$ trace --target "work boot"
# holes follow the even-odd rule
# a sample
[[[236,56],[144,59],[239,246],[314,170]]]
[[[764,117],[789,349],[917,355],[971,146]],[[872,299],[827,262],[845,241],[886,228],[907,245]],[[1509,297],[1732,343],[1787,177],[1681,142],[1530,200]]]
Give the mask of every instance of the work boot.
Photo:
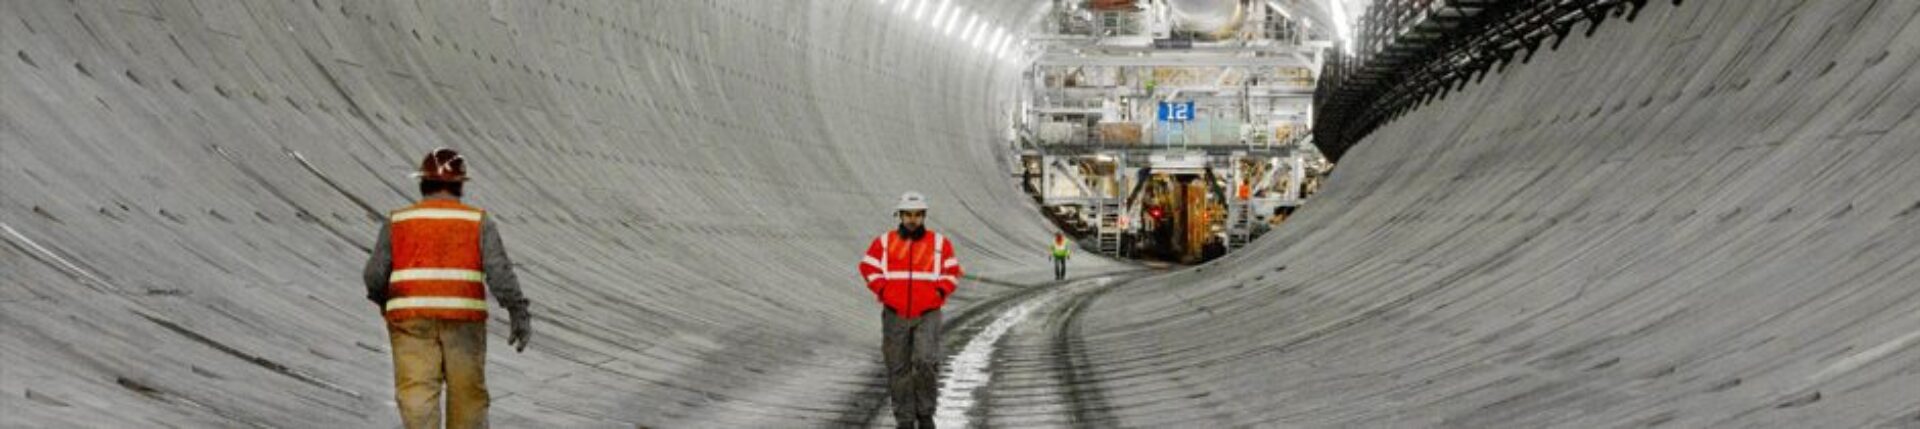
[[[934,429],[935,427],[934,418],[931,416],[920,416],[917,420],[919,429]]]

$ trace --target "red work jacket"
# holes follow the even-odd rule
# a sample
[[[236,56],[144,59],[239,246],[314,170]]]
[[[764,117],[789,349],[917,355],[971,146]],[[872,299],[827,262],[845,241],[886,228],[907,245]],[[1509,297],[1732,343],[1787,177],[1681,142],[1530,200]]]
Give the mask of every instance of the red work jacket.
[[[952,244],[942,235],[929,230],[918,240],[908,240],[900,236],[897,230],[875,238],[858,268],[868,287],[885,306],[904,318],[913,319],[928,311],[939,309],[952,294],[957,286],[957,280],[963,272],[955,256]]]

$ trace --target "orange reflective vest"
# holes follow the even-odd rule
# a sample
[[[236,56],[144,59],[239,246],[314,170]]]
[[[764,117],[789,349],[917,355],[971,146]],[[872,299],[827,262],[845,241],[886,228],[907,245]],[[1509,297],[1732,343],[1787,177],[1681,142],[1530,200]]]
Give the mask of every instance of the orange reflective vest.
[[[930,230],[919,240],[905,240],[896,230],[874,239],[858,268],[869,288],[883,304],[904,318],[914,319],[926,312],[941,308],[957,287],[957,279],[963,274],[951,243],[943,236]]]
[[[389,298],[385,305],[385,318],[390,321],[420,318],[466,321],[484,321],[487,317],[481,247],[481,221],[484,211],[450,200],[429,199],[390,214],[390,233],[393,269],[389,277]]]

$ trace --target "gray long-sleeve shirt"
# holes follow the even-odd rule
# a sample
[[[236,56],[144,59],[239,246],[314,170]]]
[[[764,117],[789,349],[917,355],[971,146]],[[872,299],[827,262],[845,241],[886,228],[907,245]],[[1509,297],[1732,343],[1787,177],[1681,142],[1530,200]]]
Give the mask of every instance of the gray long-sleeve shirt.
[[[500,305],[512,312],[522,312],[528,307],[528,301],[522,293],[502,240],[490,216],[483,216],[480,229],[481,239],[482,267],[488,289]],[[375,303],[384,307],[388,296],[389,280],[393,264],[390,238],[391,220],[384,222],[368,262],[363,271],[363,279],[368,291],[368,298]]]

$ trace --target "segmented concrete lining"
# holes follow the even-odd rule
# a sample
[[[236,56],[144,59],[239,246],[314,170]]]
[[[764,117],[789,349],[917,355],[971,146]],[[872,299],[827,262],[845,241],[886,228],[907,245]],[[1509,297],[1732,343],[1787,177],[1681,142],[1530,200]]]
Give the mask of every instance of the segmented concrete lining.
[[[1347,153],[1325,191],[1279,232],[1219,261],[1169,274],[1033,288],[1051,275],[1044,253],[1049,230],[1009,178],[1001,131],[1020,69],[901,18],[895,3],[719,1],[587,2],[188,1],[0,2],[0,314],[0,424],[41,427],[394,427],[385,333],[357,278],[380,213],[412,199],[408,169],[427,148],[457,146],[473,159],[472,201],[499,219],[538,315],[535,345],[522,355],[504,348],[504,314],[495,314],[489,372],[497,427],[776,427],[886,424],[878,361],[878,310],[853,273],[866,241],[889,226],[889,201],[906,188],[927,192],[936,206],[931,225],[956,237],[971,273],[955,303],[954,336],[967,335],[1022,299],[1048,299],[1002,337],[968,420],[994,426],[1191,427],[1920,426],[1920,229],[1914,224],[1919,205],[1920,3],[1905,1],[1658,1],[1633,24],[1618,21],[1404,116]],[[1014,27],[1033,13],[1027,2],[966,2],[991,21]],[[1075,278],[1129,267],[1079,256]]]
[[[1364,140],[1338,164],[1326,190],[1278,233],[1211,264],[1115,287],[1081,308],[1069,357],[1081,390],[1099,393],[1077,413],[1086,426],[1128,426],[1446,427],[1920,427],[1920,228],[1920,30],[1920,1],[1653,1],[1635,23],[1611,19],[1591,37],[1573,40],[1406,115]]]
[[[871,2],[653,1],[273,1],[0,2],[0,282],[0,426],[154,427],[159,426],[391,427],[396,424],[385,333],[358,277],[382,214],[416,197],[408,172],[431,147],[458,147],[472,163],[471,201],[498,219],[536,312],[536,339],[524,355],[506,349],[504,314],[494,314],[490,374],[496,427],[758,427],[865,424],[880,405],[879,309],[854,270],[870,239],[892,227],[891,204],[903,190],[923,191],[934,205],[930,225],[953,238],[969,274],[950,314],[984,299],[1050,280],[1045,251],[1052,231],[1010,176],[1002,136],[1019,64],[993,57]],[[994,22],[1019,23],[1033,5],[1006,1],[969,7]],[[1090,273],[1125,267],[1082,257],[1075,269]]]

